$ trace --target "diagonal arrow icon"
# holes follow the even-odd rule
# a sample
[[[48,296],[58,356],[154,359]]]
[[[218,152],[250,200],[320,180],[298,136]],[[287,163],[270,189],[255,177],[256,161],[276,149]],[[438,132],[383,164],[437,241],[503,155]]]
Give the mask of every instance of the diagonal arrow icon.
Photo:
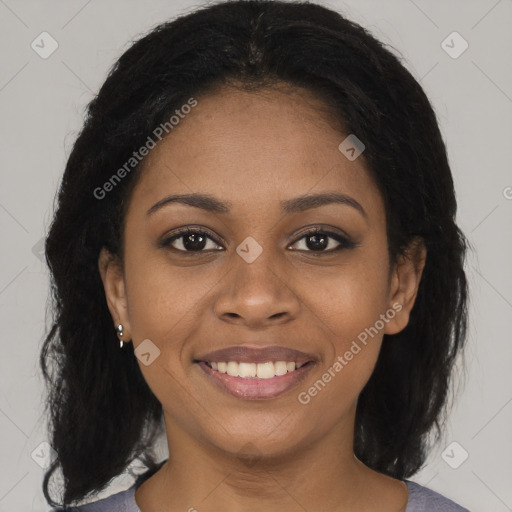
[[[468,49],[469,45],[462,35],[456,31],[454,31],[449,34],[446,37],[441,43],[440,45],[444,52],[445,52],[453,59],[457,59]]]
[[[58,48],[59,46],[58,42],[48,32],[44,31],[38,35],[34,39],[30,44],[30,46],[34,52],[38,54],[40,58],[45,59],[49,58]]]
[[[354,134],[350,134],[339,144],[338,148],[340,151],[348,160],[353,161],[365,150],[365,146],[363,142]]]
[[[135,355],[146,367],[153,363],[155,359],[159,357],[161,352],[159,348],[149,339],[145,339],[139,344],[135,350]]]
[[[256,260],[262,252],[263,250],[262,248],[254,238],[248,235],[237,247],[236,252],[249,264]]]

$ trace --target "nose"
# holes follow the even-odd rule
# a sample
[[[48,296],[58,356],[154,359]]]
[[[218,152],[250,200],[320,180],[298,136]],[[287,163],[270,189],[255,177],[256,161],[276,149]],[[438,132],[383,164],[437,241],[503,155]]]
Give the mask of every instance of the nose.
[[[256,328],[277,324],[287,323],[298,316],[301,307],[299,299],[293,289],[293,283],[289,269],[286,273],[284,269],[285,264],[279,264],[276,256],[268,250],[264,250],[253,262],[249,263],[234,252],[231,268],[223,280],[223,286],[217,295],[214,306],[215,314],[224,322]]]

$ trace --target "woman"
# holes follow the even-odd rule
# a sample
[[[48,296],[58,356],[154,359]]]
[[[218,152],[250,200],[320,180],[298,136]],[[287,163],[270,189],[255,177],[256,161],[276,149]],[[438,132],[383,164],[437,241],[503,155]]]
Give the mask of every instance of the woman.
[[[59,192],[58,205],[46,243],[46,256],[52,275],[55,321],[42,350],[41,363],[49,387],[52,445],[59,455],[45,476],[43,487],[47,501],[61,510],[138,512],[280,510],[387,512],[428,510],[467,511],[441,495],[408,480],[424,465],[432,430],[439,435],[454,362],[464,345],[467,321],[467,285],[463,267],[467,241],[455,222],[456,200],[445,148],[432,107],[418,83],[391,52],[358,25],[322,6],[295,2],[235,1],[213,4],[155,28],[122,55],[89,108],[87,119],[70,155]],[[69,505],[101,491],[137,457],[149,468],[128,490],[92,504],[70,509]],[[56,502],[49,496],[50,475],[60,467],[64,478],[63,500]],[[152,449],[156,436],[165,431],[170,457],[157,463]]]

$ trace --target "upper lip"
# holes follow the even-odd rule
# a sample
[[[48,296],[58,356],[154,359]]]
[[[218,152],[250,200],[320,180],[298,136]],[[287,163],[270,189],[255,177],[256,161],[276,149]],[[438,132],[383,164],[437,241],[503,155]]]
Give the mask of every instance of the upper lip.
[[[194,359],[197,361],[216,362],[236,361],[237,362],[256,363],[284,361],[289,362],[296,362],[302,364],[307,362],[317,360],[314,355],[297,350],[281,346],[253,347],[245,345],[238,345],[220,349],[200,355]]]

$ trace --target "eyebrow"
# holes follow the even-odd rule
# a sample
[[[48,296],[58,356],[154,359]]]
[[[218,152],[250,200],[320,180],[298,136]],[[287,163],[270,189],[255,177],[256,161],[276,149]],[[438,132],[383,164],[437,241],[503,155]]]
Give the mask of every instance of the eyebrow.
[[[288,214],[300,212],[330,204],[340,204],[350,206],[357,210],[367,219],[367,214],[361,204],[353,198],[345,194],[331,192],[333,193],[324,193],[304,195],[287,200],[281,201],[281,209],[284,213]],[[199,208],[212,213],[229,213],[232,203],[228,201],[222,201],[208,194],[194,193],[190,194],[175,194],[167,196],[155,203],[147,212],[148,217],[165,206],[173,203],[177,203]]]

